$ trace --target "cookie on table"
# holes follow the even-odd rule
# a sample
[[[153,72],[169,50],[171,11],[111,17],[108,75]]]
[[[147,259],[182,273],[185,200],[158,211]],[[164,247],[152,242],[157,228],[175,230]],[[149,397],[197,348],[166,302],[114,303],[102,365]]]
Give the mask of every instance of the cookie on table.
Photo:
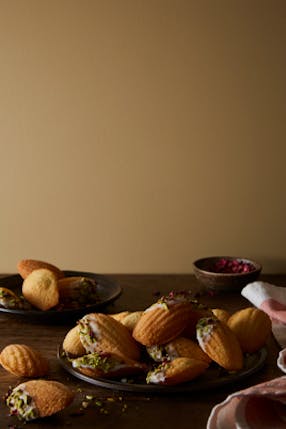
[[[48,361],[46,359],[40,352],[29,346],[24,344],[10,344],[3,348],[0,354],[0,363],[4,369],[13,374],[17,376],[24,377],[40,377],[45,375],[48,373],[49,367]]]
[[[41,310],[45,311],[50,309],[56,306],[59,302],[59,292],[58,288],[57,279],[53,271],[46,268],[43,268],[34,270],[27,276],[23,282],[22,287],[22,293],[25,299],[31,304],[35,307]]]
[[[55,381],[38,379],[40,380],[32,380],[22,383],[15,387],[7,397],[6,404],[9,407],[11,415],[16,415],[19,420],[28,421],[53,415],[69,406],[72,402],[75,395],[67,386],[62,383]]]

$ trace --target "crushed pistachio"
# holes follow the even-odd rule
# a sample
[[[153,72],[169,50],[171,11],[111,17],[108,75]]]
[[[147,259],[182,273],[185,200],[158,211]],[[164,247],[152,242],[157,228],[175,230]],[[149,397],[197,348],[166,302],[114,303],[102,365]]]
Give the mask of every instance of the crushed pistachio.
[[[146,379],[147,384],[154,383],[160,383],[164,382],[165,378],[165,372],[169,365],[169,363],[167,362],[163,362],[154,369],[150,370],[147,374]]]
[[[106,373],[107,372],[114,367],[116,363],[115,359],[113,359],[108,355],[102,355],[99,353],[94,352],[96,353],[90,353],[77,358],[71,359],[69,360],[72,362],[72,366],[75,368],[84,367],[92,368],[96,368],[101,370]]]
[[[209,335],[213,330],[218,321],[217,320],[215,317],[202,317],[204,318],[200,318],[196,325],[197,335],[199,337],[205,337]]]
[[[15,388],[7,398],[6,403],[10,410],[11,415],[16,415],[19,420],[23,420],[28,421],[36,419],[39,415],[34,403],[32,399],[24,390]]]
[[[152,345],[154,346],[150,346],[146,347],[146,350],[149,356],[156,362],[162,362],[166,357],[166,351],[164,346],[162,345]]]
[[[168,308],[168,306],[183,302],[191,302],[193,299],[192,292],[190,291],[171,291],[168,295],[164,295],[158,299],[157,304],[166,304]]]

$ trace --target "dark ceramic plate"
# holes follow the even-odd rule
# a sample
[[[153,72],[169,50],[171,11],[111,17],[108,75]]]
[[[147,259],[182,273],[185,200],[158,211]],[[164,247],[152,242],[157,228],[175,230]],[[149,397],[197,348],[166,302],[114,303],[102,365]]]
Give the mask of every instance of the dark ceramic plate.
[[[0,306],[0,313],[5,313],[10,315],[14,315],[43,320],[53,323],[61,320],[76,319],[83,316],[84,314],[102,309],[103,307],[112,302],[120,295],[122,291],[120,286],[111,279],[106,276],[88,272],[65,270],[64,272],[66,277],[77,276],[87,277],[95,280],[97,284],[98,301],[94,303],[80,307],[72,308],[52,309],[47,311],[43,311],[35,308],[29,309],[8,309]],[[0,278],[0,287],[5,287],[11,290],[15,293],[20,296],[23,280],[21,276],[17,274]]]
[[[180,393],[191,393],[195,392],[206,391],[236,382],[241,381],[255,373],[263,367],[267,354],[266,348],[261,348],[258,352],[251,354],[245,356],[244,363],[244,367],[241,371],[234,373],[228,373],[213,362],[203,375],[192,381],[183,384],[172,386],[165,386],[146,383],[145,378],[135,377],[131,380],[127,381],[98,378],[92,378],[82,374],[72,367],[71,363],[66,357],[61,344],[58,349],[58,360],[65,370],[77,378],[99,387],[121,391],[126,391],[151,394]]]

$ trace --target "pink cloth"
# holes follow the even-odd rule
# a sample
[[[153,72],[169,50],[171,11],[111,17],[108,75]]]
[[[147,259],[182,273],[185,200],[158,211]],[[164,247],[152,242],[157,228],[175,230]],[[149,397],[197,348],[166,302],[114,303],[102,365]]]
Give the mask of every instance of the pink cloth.
[[[267,282],[257,281],[247,285],[242,289],[241,294],[250,301],[253,305],[262,310],[269,315],[272,321],[272,332],[277,341],[282,348],[286,347],[286,288],[273,285]]]
[[[267,382],[256,385],[228,396],[225,401],[215,406],[212,411],[208,420],[207,429],[286,429],[286,376],[282,376]]]
[[[256,385],[229,395],[225,400],[213,408],[208,420],[207,429],[286,429],[286,376],[281,376],[270,381]],[[241,294],[246,298],[255,306],[266,312],[271,317],[273,334],[282,349],[279,354],[277,361],[278,367],[286,374],[286,287],[279,287],[265,282],[257,281],[249,284],[243,288]]]

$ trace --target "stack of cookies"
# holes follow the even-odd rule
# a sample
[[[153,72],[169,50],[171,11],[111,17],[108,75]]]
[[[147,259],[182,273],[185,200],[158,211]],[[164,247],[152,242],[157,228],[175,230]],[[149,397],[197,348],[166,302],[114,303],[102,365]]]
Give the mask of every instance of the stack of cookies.
[[[80,276],[72,276],[66,277],[64,272],[54,265],[47,262],[30,259],[22,259],[17,265],[17,270],[23,280],[21,291],[23,295],[17,296],[10,288],[0,287],[0,305],[6,308],[15,309],[29,309],[34,308],[42,311],[46,311],[51,309],[72,308],[76,308],[99,302],[97,283],[93,278]]]
[[[112,378],[125,377],[131,375],[139,375],[144,377],[146,383],[165,385],[175,385],[193,380],[206,372],[210,365],[217,365],[229,372],[240,371],[244,367],[244,353],[255,352],[263,346],[271,332],[271,323],[269,317],[261,311],[255,308],[249,308],[231,315],[223,309],[210,309],[193,299],[190,291],[172,292],[167,296],[163,296],[145,310],[133,312],[127,310],[116,314],[109,314],[93,313],[85,315],[66,335],[63,342],[63,353],[77,371],[94,378],[101,377]]]

